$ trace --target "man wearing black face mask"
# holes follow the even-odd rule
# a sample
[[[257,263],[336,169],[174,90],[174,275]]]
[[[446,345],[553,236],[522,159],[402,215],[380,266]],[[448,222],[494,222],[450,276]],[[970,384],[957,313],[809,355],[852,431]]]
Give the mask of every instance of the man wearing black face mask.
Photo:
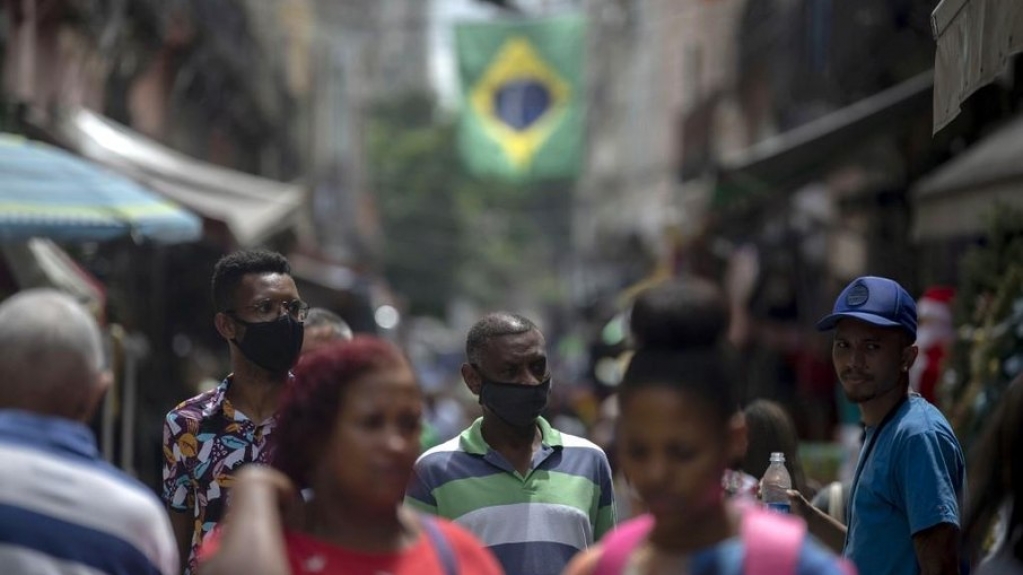
[[[603,451],[590,441],[554,430],[541,414],[547,403],[551,385],[543,335],[530,320],[515,314],[501,312],[487,315],[470,328],[466,345],[467,360],[460,372],[469,390],[479,398],[483,415],[459,436],[424,453],[417,461],[405,501],[419,510],[452,519],[473,532],[494,553],[507,575],[557,575],[575,553],[590,546],[616,523],[610,467]]]
[[[253,462],[269,463],[269,438],[276,423],[276,413],[279,401],[302,346],[307,305],[301,301],[287,261],[281,254],[264,251],[242,251],[225,256],[215,265],[212,283],[213,302],[217,312],[214,319],[216,330],[229,344],[232,371],[218,387],[183,402],[168,414],[164,424],[164,446],[163,495],[173,525],[186,575],[194,570],[197,550],[204,537],[222,518],[233,473],[242,465]]]

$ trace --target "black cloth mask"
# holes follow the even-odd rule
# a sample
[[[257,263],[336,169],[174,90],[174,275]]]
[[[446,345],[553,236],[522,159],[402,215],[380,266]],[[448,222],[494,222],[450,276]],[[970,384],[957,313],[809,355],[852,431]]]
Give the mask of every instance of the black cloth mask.
[[[551,387],[551,379],[549,375],[540,385],[529,385],[513,383],[505,383],[488,380],[481,375],[480,404],[485,406],[499,418],[508,424],[515,427],[526,427],[532,425],[547,405]]]
[[[229,341],[235,344],[247,359],[270,372],[276,374],[286,373],[297,362],[304,338],[304,323],[296,320],[289,314],[285,314],[276,320],[267,322],[248,322],[237,318],[233,318],[246,327],[244,338],[240,340],[233,338]]]

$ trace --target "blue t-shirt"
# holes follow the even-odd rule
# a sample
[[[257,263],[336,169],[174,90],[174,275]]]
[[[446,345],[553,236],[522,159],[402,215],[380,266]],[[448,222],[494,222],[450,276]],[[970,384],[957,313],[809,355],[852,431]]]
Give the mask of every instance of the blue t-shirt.
[[[965,476],[963,452],[948,422],[936,408],[914,393],[898,410],[875,438],[876,428],[868,427],[864,445],[877,442],[866,460],[859,461],[860,475],[851,488],[848,532],[843,554],[852,560],[860,573],[875,575],[912,575],[921,572],[912,541],[913,535],[941,523],[949,523],[960,527],[960,515]]]

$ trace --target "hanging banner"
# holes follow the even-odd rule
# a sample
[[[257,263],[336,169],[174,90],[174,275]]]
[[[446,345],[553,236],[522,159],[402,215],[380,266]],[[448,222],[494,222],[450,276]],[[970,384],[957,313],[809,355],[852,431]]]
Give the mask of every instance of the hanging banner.
[[[582,80],[585,23],[583,17],[574,15],[546,19],[460,24],[454,29],[462,90],[462,111],[459,129],[459,146],[462,157],[470,172],[520,182],[573,177],[578,174],[583,151],[584,99]]]

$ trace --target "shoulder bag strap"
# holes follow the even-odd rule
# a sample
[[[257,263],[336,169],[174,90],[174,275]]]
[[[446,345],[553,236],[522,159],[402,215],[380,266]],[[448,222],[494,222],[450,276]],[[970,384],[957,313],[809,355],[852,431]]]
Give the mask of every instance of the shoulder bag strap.
[[[806,526],[803,521],[783,515],[754,508],[745,510],[742,521],[742,539],[745,550],[744,565],[744,575],[780,575],[795,574],[801,549],[806,533]]]
[[[602,551],[596,565],[593,575],[620,575],[624,568],[631,554],[647,535],[653,525],[653,517],[649,515],[644,515],[622,524],[617,528],[606,535],[601,542]]]
[[[458,575],[458,569],[456,557],[447,539],[433,517],[428,515],[421,515],[421,524],[433,548],[437,554],[441,562],[445,575]]]

